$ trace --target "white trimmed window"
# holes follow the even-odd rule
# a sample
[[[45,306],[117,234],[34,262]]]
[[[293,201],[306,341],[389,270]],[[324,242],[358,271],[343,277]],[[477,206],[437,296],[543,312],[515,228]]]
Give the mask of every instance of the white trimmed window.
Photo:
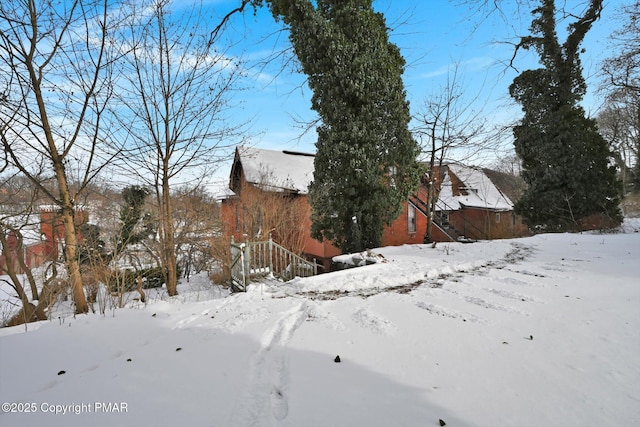
[[[408,204],[408,232],[411,233],[415,233],[416,231],[416,211],[415,207],[411,204]]]

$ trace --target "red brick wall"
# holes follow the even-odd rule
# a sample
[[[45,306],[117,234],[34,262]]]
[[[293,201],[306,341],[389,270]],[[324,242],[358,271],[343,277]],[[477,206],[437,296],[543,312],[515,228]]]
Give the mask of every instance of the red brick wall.
[[[284,201],[282,203],[293,203],[297,205],[296,208],[304,219],[302,225],[303,234],[302,238],[303,244],[303,254],[308,259],[314,259],[328,271],[330,267],[332,257],[340,254],[342,252],[328,241],[320,242],[311,237],[311,209],[306,195],[298,195]],[[245,233],[250,234],[246,209],[245,206],[249,204],[244,198],[249,198],[254,191],[259,191],[254,188],[250,190],[243,185],[244,189],[238,192],[242,196],[236,196],[223,200],[221,204],[221,215],[224,226],[224,231],[225,235],[232,235],[236,241],[242,241],[246,238]],[[286,233],[286,230],[266,230],[271,231],[274,241],[282,244],[285,239],[278,236],[279,233]]]
[[[451,241],[451,238],[436,226],[434,225],[432,228],[430,237],[430,241],[433,242],[447,242]]]
[[[415,209],[415,217],[416,223],[415,232],[409,232],[408,216],[409,204],[405,202],[403,205],[403,210],[399,217],[389,226],[385,227],[382,239],[382,246],[396,246],[404,244],[420,244],[424,243],[424,238],[427,227],[427,218],[417,209]]]
[[[514,217],[514,212],[499,212],[500,222],[497,218],[498,213],[483,209],[466,208],[461,211],[455,211],[450,214],[450,222],[460,231],[465,232],[464,218],[484,232],[490,239],[518,237],[526,235],[527,229],[519,217]],[[403,203],[402,213],[394,222],[383,231],[382,246],[395,246],[405,244],[422,244],[427,230],[427,218],[416,208],[415,213],[415,232],[409,232],[408,203]],[[226,235],[233,235],[237,242],[245,239],[243,233],[251,233],[246,228],[243,196],[249,197],[251,191],[257,191],[253,186],[250,192],[242,175],[240,188],[233,190],[239,195],[222,201],[221,212]],[[304,253],[309,258],[314,258],[328,269],[332,257],[341,253],[331,242],[320,242],[310,237],[311,223],[311,210],[306,195],[298,195],[290,199],[287,203],[300,203],[299,209],[305,210],[304,233]],[[449,237],[440,230],[434,226],[432,230],[431,241],[450,241]],[[467,226],[468,237],[481,238],[471,227]],[[274,234],[274,240],[278,241],[277,230]]]
[[[499,212],[483,209],[468,207],[458,211],[454,211],[449,214],[449,221],[458,231],[463,233],[467,237],[477,239],[499,239],[520,237],[528,235],[528,229],[520,217],[516,215],[513,211],[505,211]]]
[[[55,210],[43,209],[40,213],[40,229],[46,243],[45,253],[53,259],[58,258],[58,242],[64,242],[65,234],[63,221],[59,213]],[[78,243],[82,242],[83,237],[79,227],[88,219],[84,211],[79,209],[74,212],[74,221],[76,228]]]
[[[48,242],[45,241],[37,243],[22,247],[22,253],[25,263],[28,268],[35,268],[41,265],[46,261],[51,260],[51,254],[48,248],[49,248]],[[7,239],[7,247],[0,256],[0,271],[5,269],[7,261],[11,262],[17,274],[22,274],[23,272],[17,260],[17,250],[18,240],[16,236],[13,232],[9,232]]]

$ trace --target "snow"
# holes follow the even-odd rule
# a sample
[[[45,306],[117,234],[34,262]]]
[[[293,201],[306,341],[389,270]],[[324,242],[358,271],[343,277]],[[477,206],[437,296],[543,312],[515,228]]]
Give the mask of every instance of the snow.
[[[444,174],[441,190],[437,204],[438,210],[458,210],[465,206],[479,208],[499,210],[513,210],[513,203],[506,195],[501,192],[481,169],[455,164],[449,164],[448,169]],[[453,195],[452,181],[449,173],[451,172],[462,181],[468,190],[466,195]]]
[[[272,191],[280,191],[284,190],[293,191],[303,194],[307,194],[309,185],[313,179],[314,165],[314,156],[310,154],[271,150],[249,147],[239,147],[240,158],[247,182],[256,184],[262,188]]]
[[[40,231],[39,216],[36,214],[22,214],[12,215],[7,213],[3,215],[3,221],[19,230],[23,239],[23,246],[26,247],[42,242],[42,237]]]
[[[272,191],[292,191],[301,194],[307,194],[309,185],[313,180],[314,166],[314,154],[272,150],[243,146],[238,149],[241,164],[247,181],[265,190]],[[484,172],[480,169],[457,164],[448,164],[443,180],[437,204],[438,210],[460,210],[463,206],[507,211],[513,209],[513,203],[507,196],[500,191]],[[469,190],[466,195],[454,195],[450,173],[459,178]]]
[[[543,234],[528,238],[467,244],[455,243],[378,248],[376,264],[283,283],[268,279],[250,286],[247,293],[231,295],[201,277],[180,285],[180,296],[169,298],[162,292],[150,293],[147,305],[132,300],[126,309],[74,317],[64,314],[36,324],[0,329],[0,401],[14,403],[9,409],[34,409],[31,413],[1,413],[1,426],[359,426],[438,426],[440,418],[449,426],[640,426],[640,220],[625,223],[621,233]],[[52,414],[56,408],[66,414]]]

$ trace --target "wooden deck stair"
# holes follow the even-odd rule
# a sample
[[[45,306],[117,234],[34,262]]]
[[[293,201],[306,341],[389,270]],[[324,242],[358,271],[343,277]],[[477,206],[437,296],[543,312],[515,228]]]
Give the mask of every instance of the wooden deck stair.
[[[298,277],[306,277],[317,275],[317,265],[315,261],[309,261],[295,254],[273,241],[271,235],[267,241],[235,243],[232,237],[230,246],[231,256],[231,289],[235,292],[246,292],[247,285],[254,279],[271,275],[285,281]]]

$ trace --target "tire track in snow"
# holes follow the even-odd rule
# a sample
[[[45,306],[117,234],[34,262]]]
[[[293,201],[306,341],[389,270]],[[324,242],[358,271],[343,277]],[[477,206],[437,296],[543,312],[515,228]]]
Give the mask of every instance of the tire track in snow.
[[[461,299],[467,303],[486,309],[507,312],[511,312],[521,314],[526,314],[526,313],[510,305],[506,305],[496,301],[491,301],[472,293],[479,290],[484,292],[484,289],[476,287],[472,289],[456,289],[452,287],[442,289],[445,291]],[[490,294],[493,296],[498,296],[495,294]]]
[[[416,304],[417,307],[426,311],[433,315],[446,317],[454,319],[461,319],[465,321],[475,322],[483,324],[489,323],[486,320],[472,314],[460,312],[455,310],[440,306],[435,304],[427,303],[419,300]]]
[[[352,317],[354,321],[364,328],[370,330],[376,334],[389,335],[393,335],[397,333],[398,329],[391,321],[380,316],[372,311],[365,308],[355,311]]]
[[[289,389],[290,380],[289,375],[289,364],[286,347],[299,327],[308,319],[311,308],[309,302],[305,301],[288,311],[276,322],[274,326],[265,332],[261,339],[260,348],[252,358],[248,370],[248,378],[246,388],[238,404],[232,413],[232,419],[229,425],[258,427],[277,426],[281,425],[288,415]]]
[[[490,301],[484,298],[475,296],[463,295],[462,299],[468,303],[476,305],[486,309],[522,314],[526,314],[524,312],[516,308],[509,305],[502,304],[494,301]]]
[[[515,277],[508,276],[506,277],[497,277],[495,280],[498,282],[504,283],[509,286],[525,287],[530,288],[539,288],[543,286],[534,282],[521,280]],[[507,273],[512,273],[511,271]]]
[[[480,288],[485,292],[499,296],[506,299],[517,300],[524,302],[533,302],[542,303],[543,301],[539,299],[526,294],[523,294],[503,289],[498,289],[490,287]]]

